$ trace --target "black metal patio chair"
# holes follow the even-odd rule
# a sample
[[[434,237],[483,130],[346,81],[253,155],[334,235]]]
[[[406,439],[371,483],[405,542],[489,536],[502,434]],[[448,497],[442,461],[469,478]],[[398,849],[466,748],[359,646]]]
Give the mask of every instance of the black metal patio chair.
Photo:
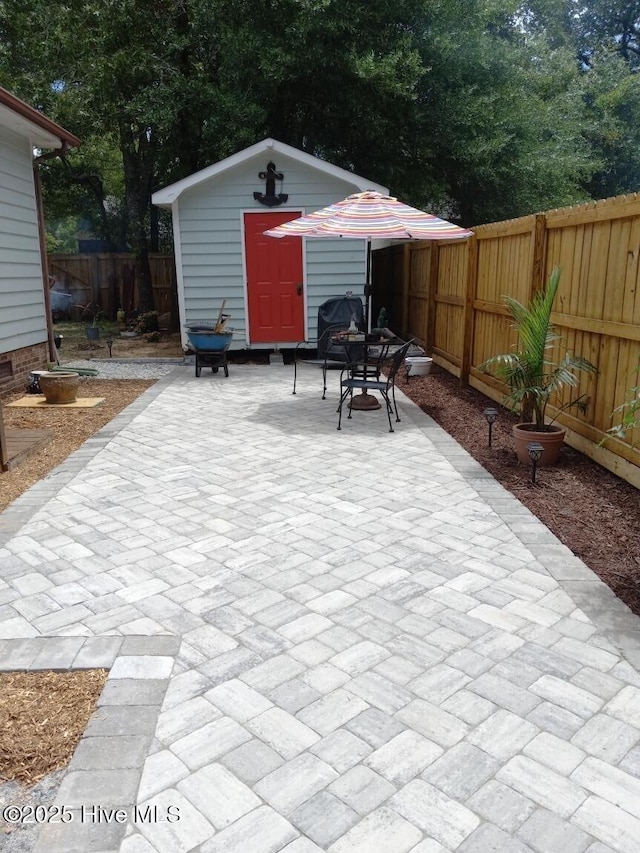
[[[296,394],[298,371],[299,364],[320,368],[323,376],[323,389],[322,400],[326,399],[327,377],[327,370],[341,370],[345,367],[346,359],[343,349],[338,349],[330,347],[330,339],[339,331],[343,331],[347,328],[341,324],[326,328],[319,338],[298,343],[295,348],[294,355],[294,377],[292,395]],[[310,344],[316,347],[316,356],[308,357],[305,353]]]
[[[349,364],[342,370],[340,379],[341,395],[338,409],[339,419],[337,429],[341,431],[342,407],[349,398],[349,409],[348,420],[352,417],[350,404],[353,397],[354,390],[359,390],[364,392],[377,391],[381,394],[385,404],[389,423],[389,431],[394,432],[391,417],[393,411],[396,422],[400,422],[395,396],[395,384],[396,376],[404,361],[406,355],[413,344],[413,339],[395,350],[388,363],[387,376],[381,375],[377,370],[372,377],[368,379],[366,371],[372,369],[370,360],[365,364]],[[361,371],[365,374],[361,379]]]
[[[321,368],[323,375],[323,392],[322,399],[326,399],[326,379],[327,371],[333,369],[342,369],[348,359],[342,347],[334,345],[333,339],[337,332],[346,331],[354,319],[358,330],[364,329],[364,313],[361,299],[349,294],[342,297],[332,297],[321,304],[318,309],[317,326],[317,337],[298,343],[295,348],[294,357],[294,382],[292,394],[296,395],[298,365],[307,365]],[[305,353],[305,349],[316,349],[315,355],[310,357]]]

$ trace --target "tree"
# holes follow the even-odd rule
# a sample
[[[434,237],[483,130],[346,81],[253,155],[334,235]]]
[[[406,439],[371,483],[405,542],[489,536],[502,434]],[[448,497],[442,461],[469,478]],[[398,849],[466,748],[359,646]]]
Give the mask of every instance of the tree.
[[[122,172],[118,150],[111,138],[94,136],[87,139],[72,157],[51,158],[41,163],[40,170],[46,204],[46,218],[48,231],[57,231],[62,222],[64,232],[68,232],[72,220],[76,224],[72,230],[88,230],[98,235],[112,248],[127,245],[127,227],[122,204],[123,192]],[[68,246],[67,251],[75,250]]]
[[[586,184],[590,197],[603,198],[637,191],[640,186],[640,74],[631,71],[621,55],[599,51],[592,54],[590,70],[584,75],[584,95],[587,119],[584,135],[600,162],[600,166]]]
[[[185,38],[184,9],[180,3],[142,0],[90,0],[86,2],[71,0],[53,7],[41,0],[31,0],[27,3],[4,3],[0,8],[0,32],[2,39],[0,66],[16,93],[43,107],[46,113],[71,129],[90,145],[99,146],[99,140],[113,140],[120,153],[123,201],[128,241],[135,255],[141,311],[154,307],[148,256],[150,236],[150,198],[157,179],[158,150],[162,139],[175,138],[178,146],[183,138],[175,130],[186,108],[183,101],[172,100]],[[105,195],[103,176],[85,171],[84,181],[92,195]],[[81,155],[68,170],[69,185],[79,180]],[[105,204],[102,198],[103,226],[108,232]]]
[[[365,13],[359,5],[317,0],[313,2],[272,4],[269,15],[259,0],[229,3],[225,9],[222,41],[235,58],[229,81],[236,90],[248,92],[254,104],[265,104],[264,132],[382,183],[407,200],[470,224],[529,212],[543,207],[573,202],[586,196],[582,183],[593,169],[589,146],[577,130],[584,122],[578,75],[569,49],[552,50],[543,35],[526,39],[516,16],[518,4],[504,0],[471,4],[460,0],[432,0],[428,2],[369,3]]]
[[[371,8],[314,0],[303,4],[292,0],[267,5],[261,0],[183,0],[121,0],[70,0],[54,8],[40,0],[0,5],[0,68],[14,90],[87,140],[113,138],[122,158],[123,191],[129,241],[135,253],[143,309],[152,299],[147,255],[151,236],[150,196],[155,187],[175,180],[268,134],[371,174],[381,172],[394,147],[392,128],[400,126],[419,68],[403,28],[415,3],[400,0],[396,8],[385,2],[371,3]],[[90,182],[85,172],[86,186],[95,195],[101,191],[100,176]],[[63,174],[52,166],[51,175]],[[78,177],[69,169],[68,180]],[[363,122],[371,133],[362,133]]]
[[[592,54],[601,48],[618,54],[633,71],[640,69],[640,1],[616,0],[612,3],[605,0],[589,0],[578,6],[574,1],[573,5],[577,6],[574,16],[574,24],[578,42],[583,58],[590,65]]]
[[[580,87],[584,105],[584,117],[579,130],[591,149],[597,168],[584,182],[585,189],[591,197],[600,198],[636,191],[640,185],[640,44],[640,2],[592,0],[531,0],[526,5],[524,15],[528,28],[533,31],[552,33],[555,42],[572,51],[581,77]]]
[[[0,2],[0,79],[85,140],[89,154],[73,154],[66,172],[52,165],[46,203],[61,203],[63,182],[84,187],[104,233],[117,233],[110,199],[121,193],[128,240],[135,254],[143,309],[152,303],[148,253],[158,237],[150,202],[152,192],[269,135],[386,185],[403,199],[470,225],[582,199],[594,168],[593,142],[586,134],[593,117],[585,112],[578,70],[569,47],[547,38],[543,28],[528,26],[517,0],[371,0],[367,5],[328,0],[66,0],[54,8],[42,0]],[[104,167],[118,150],[120,185]]]
[[[268,4],[260,0],[228,0],[214,4],[204,4],[208,18],[207,30],[219,33],[218,89],[225,119],[231,110],[245,133],[245,139],[231,138],[235,146],[270,136],[377,180],[389,180],[390,169],[409,149],[415,127],[414,117],[416,90],[423,68],[413,38],[424,4],[421,0],[400,0],[393,4],[380,0],[366,4],[343,3],[338,0],[289,0]],[[226,141],[230,135],[213,116],[207,123],[202,138],[213,146],[220,133]]]
[[[568,49],[551,46],[544,33],[531,33],[524,31],[515,4],[499,1],[467,5],[464,15],[458,2],[442,2],[422,35],[421,52],[429,73],[424,75],[420,88],[421,124],[430,131],[422,151],[435,179],[439,178],[445,206],[468,225],[517,216],[549,207],[572,203],[586,196],[582,184],[590,175],[594,164],[588,145],[579,133],[584,121],[579,72]]]

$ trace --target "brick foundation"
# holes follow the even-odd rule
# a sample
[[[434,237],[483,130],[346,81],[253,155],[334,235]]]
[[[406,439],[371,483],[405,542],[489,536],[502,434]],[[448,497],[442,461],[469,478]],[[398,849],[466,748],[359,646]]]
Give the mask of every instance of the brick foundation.
[[[46,369],[49,357],[47,343],[41,343],[0,354],[0,398],[6,397],[10,393],[24,389],[31,371],[39,369]],[[12,371],[12,375],[5,375],[2,366],[10,363]]]

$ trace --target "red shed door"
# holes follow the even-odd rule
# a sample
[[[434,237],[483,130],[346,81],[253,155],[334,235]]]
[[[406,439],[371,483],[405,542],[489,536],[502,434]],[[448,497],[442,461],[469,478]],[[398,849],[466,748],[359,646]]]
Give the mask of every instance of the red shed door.
[[[249,324],[249,336],[251,343],[297,342],[304,339],[304,308],[303,283],[302,239],[298,237],[275,238],[264,235],[264,231],[296,217],[296,211],[244,213],[245,246]]]

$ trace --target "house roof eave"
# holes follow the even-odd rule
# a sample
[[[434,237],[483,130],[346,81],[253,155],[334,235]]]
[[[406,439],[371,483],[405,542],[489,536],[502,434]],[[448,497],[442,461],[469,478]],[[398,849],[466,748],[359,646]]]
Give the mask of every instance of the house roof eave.
[[[0,86],[0,124],[21,136],[28,138],[31,144],[40,148],[55,149],[80,146],[81,142],[77,137],[5,89]]]

